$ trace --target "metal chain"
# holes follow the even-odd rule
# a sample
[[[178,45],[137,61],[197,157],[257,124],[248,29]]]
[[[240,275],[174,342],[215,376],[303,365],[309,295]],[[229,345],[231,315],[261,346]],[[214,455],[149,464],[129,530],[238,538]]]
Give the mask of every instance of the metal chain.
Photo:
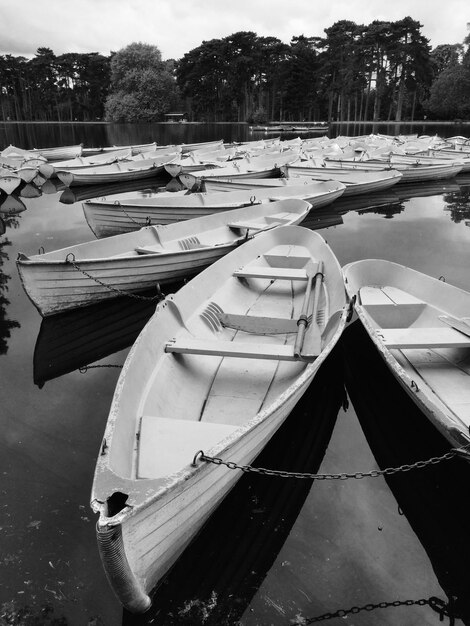
[[[324,621],[336,618],[343,618],[350,614],[357,614],[363,611],[372,611],[380,608],[381,609],[393,607],[410,606],[429,606],[439,614],[441,622],[444,617],[449,617],[450,624],[454,624],[457,616],[453,610],[452,603],[447,603],[436,597],[431,597],[428,599],[410,600],[387,602],[382,602],[375,604],[370,603],[360,607],[355,606],[348,609],[342,609],[311,618],[305,619],[300,622],[294,622],[293,626],[307,625]]]
[[[158,284],[158,282],[156,286],[157,290],[157,294],[154,296],[142,296],[129,292],[121,290],[105,283],[78,266],[75,260],[73,253],[69,253],[65,259],[65,263],[72,265],[75,269],[83,274],[90,279],[107,289],[121,296],[126,296],[137,300],[146,301],[154,301],[164,299]],[[68,257],[74,257],[71,259]]]
[[[140,228],[151,225],[151,220],[149,216],[148,215],[144,224],[143,224],[136,220],[130,215],[128,213],[120,202],[114,203],[119,206],[128,219],[140,227]]]
[[[255,473],[263,475],[287,478],[325,480],[335,480],[360,479],[368,477],[376,477],[395,474],[401,472],[406,472],[414,469],[418,469],[437,464],[443,461],[449,460],[457,456],[464,456],[468,457],[468,451],[470,444],[460,448],[453,448],[448,452],[442,456],[434,457],[424,461],[420,461],[410,464],[404,464],[397,467],[387,468],[383,470],[373,470],[366,472],[361,472],[330,474],[323,474],[292,472],[280,470],[273,470],[265,468],[259,468],[247,465],[240,465],[234,462],[224,460],[218,457],[209,457],[201,450],[197,452],[193,459],[192,465],[196,466],[198,461],[203,461],[219,465],[223,465],[233,470],[238,469],[246,473]]]

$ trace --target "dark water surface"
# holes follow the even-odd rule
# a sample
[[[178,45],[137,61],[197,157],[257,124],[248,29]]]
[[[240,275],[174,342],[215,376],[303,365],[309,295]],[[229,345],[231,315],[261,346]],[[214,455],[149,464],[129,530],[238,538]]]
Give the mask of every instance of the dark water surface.
[[[468,495],[470,466],[459,460],[389,477],[338,481],[297,481],[245,474],[155,594],[153,608],[141,618],[124,614],[107,583],[98,554],[89,500],[94,468],[119,368],[105,367],[83,370],[83,365],[121,365],[133,341],[155,308],[152,304],[126,298],[43,320],[22,290],[15,264],[17,252],[34,253],[42,246],[48,251],[94,238],[84,219],[81,200],[107,190],[55,190],[49,185],[40,196],[31,185],[15,196],[0,196],[0,370],[1,405],[0,624],[131,625],[135,624],[282,625],[309,623],[312,617],[375,603],[455,596],[465,623],[470,625]],[[257,464],[278,469],[325,473],[354,472],[396,466],[441,454],[449,448],[393,380],[358,324],[352,324],[298,406],[262,454]],[[362,258],[386,258],[470,290],[470,175],[446,182],[396,187],[385,193],[336,203],[310,215],[304,226],[319,229],[343,264]],[[10,143],[25,148],[82,143],[89,146],[151,142],[163,144],[220,139],[227,141],[259,138],[242,125],[42,125],[0,124],[0,150]],[[414,603],[407,606],[375,609],[326,620],[333,625],[439,625],[439,615],[428,606]],[[465,134],[465,129],[456,127],[403,127],[396,132],[450,135]],[[335,128],[333,134],[371,132],[371,128]],[[137,195],[136,187],[123,187],[120,194]]]

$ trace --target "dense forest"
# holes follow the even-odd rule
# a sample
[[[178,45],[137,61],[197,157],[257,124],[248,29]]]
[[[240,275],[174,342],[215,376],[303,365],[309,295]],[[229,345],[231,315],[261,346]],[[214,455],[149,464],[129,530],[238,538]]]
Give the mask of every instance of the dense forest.
[[[421,32],[422,25],[410,17],[395,22],[375,21],[366,26],[343,20],[324,30],[325,37],[294,36],[288,45],[273,37],[261,37],[253,32],[238,32],[224,38],[205,41],[178,60],[163,61],[159,49],[151,44],[134,43],[110,55],[69,53],[58,56],[49,48],[39,48],[32,59],[0,54],[0,115],[3,120],[32,121],[93,121],[136,122],[161,121],[169,111],[184,111],[186,119],[193,121],[261,122],[270,121],[401,121],[423,119],[453,120],[470,118],[470,35],[460,44],[440,45],[433,49]]]

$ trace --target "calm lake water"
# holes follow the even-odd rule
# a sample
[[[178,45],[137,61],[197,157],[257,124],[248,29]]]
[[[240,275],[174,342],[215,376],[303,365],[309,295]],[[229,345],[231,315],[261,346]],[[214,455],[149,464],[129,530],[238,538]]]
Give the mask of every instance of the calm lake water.
[[[470,542],[467,500],[470,466],[460,459],[383,479],[299,481],[245,475],[180,560],[155,595],[153,608],[140,618],[123,613],[106,580],[95,541],[95,517],[88,506],[93,472],[119,370],[115,367],[83,368],[87,365],[121,365],[135,337],[152,313],[155,305],[126,298],[43,320],[22,290],[15,263],[18,252],[36,253],[41,246],[48,251],[94,238],[84,219],[81,201],[104,190],[57,191],[51,184],[39,192],[31,184],[14,196],[0,196],[0,366],[1,409],[0,624],[118,625],[122,624],[275,626],[312,623],[315,616],[383,602],[413,601],[404,606],[363,611],[327,620],[331,625],[440,625],[438,613],[417,600],[454,596],[470,625]],[[317,376],[305,397],[255,463],[260,466],[308,472],[339,473],[393,467],[442,454],[449,448],[393,380],[358,324],[352,324]],[[334,204],[309,216],[305,226],[320,230],[342,265],[361,258],[385,258],[445,280],[470,291],[470,176],[461,176],[440,184],[398,186],[385,193]],[[221,139],[227,141],[259,138],[244,125],[43,125],[0,124],[0,150],[10,143],[25,148],[82,143],[87,147],[156,141],[161,144]],[[398,132],[449,135],[470,134],[465,127],[402,126]],[[333,127],[333,135],[370,133],[372,127]],[[139,194],[138,190],[126,188],[114,198]],[[392,134],[398,129],[381,127],[376,131]]]

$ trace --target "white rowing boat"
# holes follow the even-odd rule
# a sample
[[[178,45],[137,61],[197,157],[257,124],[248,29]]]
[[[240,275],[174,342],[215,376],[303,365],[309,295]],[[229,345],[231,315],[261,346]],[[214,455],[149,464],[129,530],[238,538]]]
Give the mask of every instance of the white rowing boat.
[[[89,167],[80,167],[73,169],[57,170],[56,174],[60,181],[64,183],[67,187],[74,186],[128,181],[154,177],[163,172],[165,164],[179,157],[179,153],[175,153],[149,159],[144,159],[137,161],[129,161],[117,162],[107,165],[101,165]]]
[[[123,605],[132,612],[144,612],[150,604],[149,592],[156,586],[243,472],[197,460],[199,451],[244,465],[250,464],[290,413],[341,335],[348,310],[341,269],[332,251],[319,234],[297,226],[286,226],[264,233],[225,256],[161,303],[137,339],[126,360],[118,381],[96,467],[91,506],[98,513],[97,532],[100,554],[110,584]]]
[[[404,388],[431,421],[453,446],[470,444],[469,426],[470,421],[470,293],[444,282],[401,265],[383,260],[362,260],[347,265],[343,268],[348,293],[351,298],[355,297],[355,308],[359,317],[388,366]]]
[[[298,153],[293,150],[287,150],[276,154],[263,155],[252,157],[248,157],[230,162],[226,167],[216,167],[209,169],[199,170],[194,173],[180,173],[179,178],[184,185],[192,191],[201,190],[204,181],[208,178],[226,178],[224,177],[236,178],[240,177],[247,178],[262,178],[279,176],[281,167],[298,160]]]
[[[173,282],[197,273],[251,237],[263,231],[282,225],[299,224],[307,215],[312,205],[305,201],[289,199],[215,214],[166,226],[150,226],[134,232],[75,245],[48,253],[30,256],[19,253],[17,265],[23,286],[28,296],[41,314],[46,316],[134,292],[149,289],[159,283]]]
[[[21,177],[16,173],[12,173],[9,169],[0,167],[0,190],[2,190],[8,195],[12,194],[14,190],[18,188],[21,184],[23,182]]]
[[[281,170],[287,175],[283,178],[253,179],[246,179],[242,177],[232,178],[205,178],[202,182],[202,190],[208,192],[228,191],[238,189],[251,189],[255,190],[260,187],[282,187],[303,184],[309,184],[313,182],[335,180],[345,184],[344,197],[385,190],[396,184],[402,178],[402,174],[396,170],[374,171],[341,170],[336,168],[314,168],[295,165],[288,165]]]
[[[168,224],[173,222],[186,220],[214,213],[256,204],[290,198],[306,200],[315,208],[329,204],[342,195],[345,187],[341,182],[327,181],[283,188],[273,188],[260,189],[255,192],[248,190],[233,191],[228,193],[211,194],[199,193],[188,194],[183,192],[162,193],[149,198],[137,198],[125,201],[93,200],[82,203],[86,220],[94,234],[99,238],[136,230],[146,225],[157,224]]]
[[[397,170],[402,174],[402,179],[398,182],[403,183],[447,179],[456,176],[461,170],[464,164],[451,162],[431,165],[427,164],[407,163],[392,163],[376,160],[367,160],[361,161],[332,159],[328,158],[326,161],[328,167],[334,167],[361,170],[388,170],[392,169]]]

